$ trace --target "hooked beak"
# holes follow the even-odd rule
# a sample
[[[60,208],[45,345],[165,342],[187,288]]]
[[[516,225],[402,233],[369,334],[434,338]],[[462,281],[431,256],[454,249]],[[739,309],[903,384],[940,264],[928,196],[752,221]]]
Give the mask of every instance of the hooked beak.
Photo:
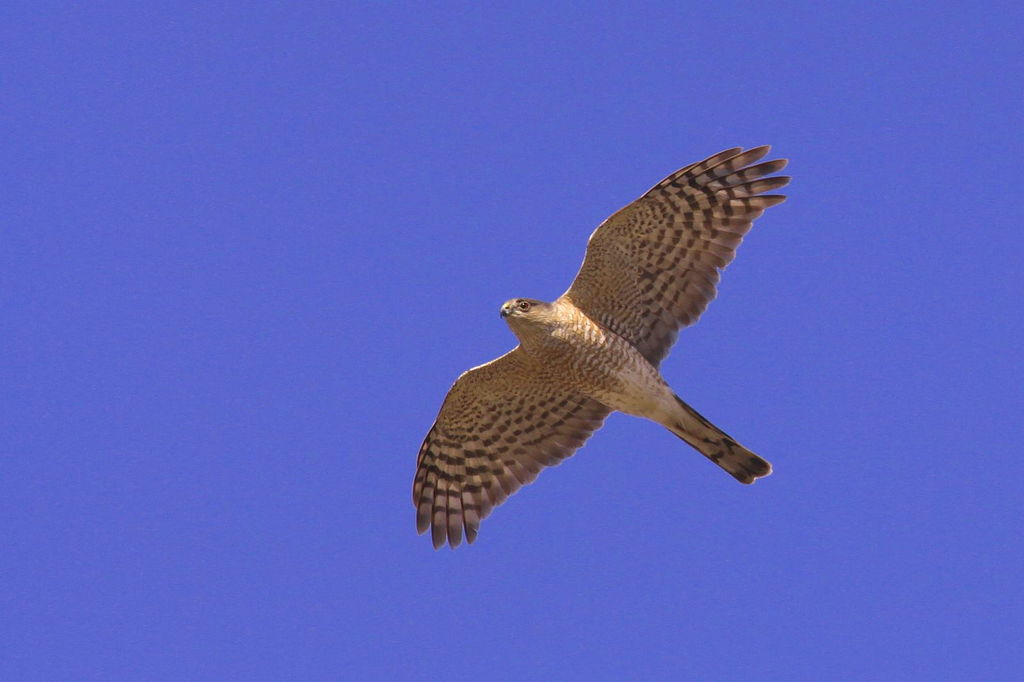
[[[500,315],[503,319],[507,317],[512,313],[513,307],[508,304],[503,304],[500,310]]]

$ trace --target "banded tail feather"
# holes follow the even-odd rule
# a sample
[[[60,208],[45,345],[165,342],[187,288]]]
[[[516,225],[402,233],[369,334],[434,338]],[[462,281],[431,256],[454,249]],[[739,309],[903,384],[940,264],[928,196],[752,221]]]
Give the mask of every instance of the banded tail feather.
[[[769,462],[747,449],[717,427],[677,396],[675,398],[682,410],[681,417],[674,427],[669,427],[673,433],[730,474],[741,483],[750,484],[756,480],[772,473],[772,468]]]

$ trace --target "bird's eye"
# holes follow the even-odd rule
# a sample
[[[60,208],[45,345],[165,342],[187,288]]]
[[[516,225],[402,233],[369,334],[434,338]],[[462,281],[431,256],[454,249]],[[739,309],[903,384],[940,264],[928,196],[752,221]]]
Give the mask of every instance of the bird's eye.
[[[519,301],[518,304],[518,308],[523,311],[527,311],[530,307],[530,303],[527,301]]]

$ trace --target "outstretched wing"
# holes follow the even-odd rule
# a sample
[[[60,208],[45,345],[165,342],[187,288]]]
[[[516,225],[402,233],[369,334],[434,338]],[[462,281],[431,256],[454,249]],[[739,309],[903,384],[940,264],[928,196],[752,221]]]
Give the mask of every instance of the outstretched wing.
[[[753,164],[769,153],[768,145],[744,151],[740,148],[727,150],[673,173],[632,203],[603,222],[590,237],[583,265],[564,297],[593,318],[632,343],[656,367],[669,352],[680,327],[694,323],[715,296],[721,270],[731,262],[743,237],[766,208],[782,202],[785,196],[761,194],[788,184],[788,176],[763,178],[786,167],[786,159]]]
[[[610,409],[587,397],[564,392],[539,376],[527,355],[519,347],[493,361],[465,372],[453,385],[419,451],[413,494],[418,533],[424,533],[430,526],[435,549],[447,542],[454,548],[460,544],[463,530],[469,543],[475,540],[481,520],[522,485],[532,482],[544,466],[555,465],[575,452],[603,422]]]

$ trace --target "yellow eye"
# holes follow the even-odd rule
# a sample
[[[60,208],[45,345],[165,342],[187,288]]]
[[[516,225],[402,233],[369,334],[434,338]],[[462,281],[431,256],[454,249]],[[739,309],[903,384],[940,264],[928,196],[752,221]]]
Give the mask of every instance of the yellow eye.
[[[530,307],[530,303],[527,301],[519,301],[517,305],[519,309],[523,311],[527,311]]]

